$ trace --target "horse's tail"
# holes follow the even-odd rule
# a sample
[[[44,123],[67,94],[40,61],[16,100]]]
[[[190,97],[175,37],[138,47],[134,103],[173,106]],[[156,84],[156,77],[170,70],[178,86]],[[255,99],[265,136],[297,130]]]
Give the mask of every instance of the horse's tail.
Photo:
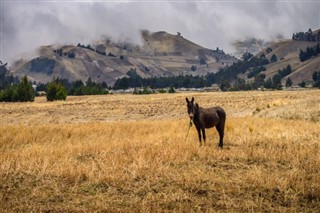
[[[217,113],[219,117],[219,123],[223,123],[223,126],[226,120],[226,114],[224,110],[220,107],[219,107],[217,111]]]

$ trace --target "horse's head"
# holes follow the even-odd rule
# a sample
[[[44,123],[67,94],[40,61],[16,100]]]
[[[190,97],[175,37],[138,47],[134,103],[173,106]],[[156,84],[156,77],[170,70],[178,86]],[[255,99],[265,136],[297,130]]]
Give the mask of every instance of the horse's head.
[[[191,120],[192,118],[193,120],[194,114],[194,98],[193,96],[190,102],[186,96],[187,108],[187,112]]]

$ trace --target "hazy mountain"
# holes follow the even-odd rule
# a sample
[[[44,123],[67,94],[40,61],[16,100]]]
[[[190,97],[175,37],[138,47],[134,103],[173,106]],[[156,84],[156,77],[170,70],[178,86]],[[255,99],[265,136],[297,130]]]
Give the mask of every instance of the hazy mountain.
[[[146,30],[141,30],[141,37],[142,41],[140,45],[136,45],[126,42],[114,42],[108,38],[89,44],[83,44],[56,46],[52,45],[39,47],[39,56],[29,60],[17,60],[11,68],[11,72],[15,75],[21,77],[26,75],[32,80],[39,82],[48,82],[55,78],[65,78],[71,81],[80,79],[85,82],[90,77],[93,81],[100,82],[106,82],[111,87],[117,79],[126,76],[128,71],[134,69],[142,78],[158,77],[163,76],[165,77],[183,75],[205,75],[208,73],[217,73],[219,69],[232,64],[238,60],[236,58],[219,49],[213,50],[206,48],[186,39],[178,33],[174,35],[163,31],[152,33]],[[239,49],[239,56],[244,52],[256,53],[256,57],[260,57],[263,53],[270,61],[272,57],[276,56],[277,60],[264,66],[266,70],[262,72],[266,75],[266,79],[278,73],[278,71],[290,65],[292,69],[292,73],[282,79],[282,86],[289,76],[295,86],[303,81],[308,82],[312,82],[312,74],[316,71],[320,71],[320,56],[313,57],[301,63],[299,56],[300,50],[304,51],[309,47],[313,47],[319,43],[320,39],[320,29],[312,32],[302,32],[293,34],[293,37],[289,39],[277,38],[277,41],[269,42],[253,38],[233,43]],[[234,75],[235,76],[249,80],[253,80],[255,78],[248,79],[247,76],[251,69]]]
[[[11,72],[15,75],[20,77],[26,75],[32,80],[39,82],[47,82],[57,77],[71,80],[81,80],[86,81],[90,76],[93,81],[100,82],[104,82],[112,86],[117,79],[125,76],[129,70],[135,69],[140,76],[146,78],[157,76],[198,75],[204,75],[209,72],[217,72],[220,68],[233,63],[236,58],[223,52],[221,49],[211,50],[194,43],[186,39],[178,33],[174,35],[164,32],[149,33],[151,32],[145,30],[141,31],[142,44],[138,46],[133,44],[124,42],[120,43],[106,39],[89,44],[66,45],[60,46],[48,45],[39,48],[39,56],[30,60],[26,61],[22,59],[15,62],[11,68]]]

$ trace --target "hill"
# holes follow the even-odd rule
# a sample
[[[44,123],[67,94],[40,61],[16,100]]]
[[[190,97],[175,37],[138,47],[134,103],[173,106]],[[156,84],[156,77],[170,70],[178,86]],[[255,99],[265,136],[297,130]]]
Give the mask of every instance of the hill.
[[[46,82],[50,81],[54,78],[65,78],[71,81],[76,80],[86,81],[90,77],[93,81],[100,82],[104,82],[112,86],[117,79],[126,76],[128,71],[134,69],[142,78],[159,77],[163,76],[166,77],[182,75],[194,75],[194,76],[217,72],[220,68],[232,63],[237,59],[219,50],[210,50],[183,38],[180,34],[174,35],[162,31],[153,33],[145,30],[141,31],[142,43],[140,46],[125,42],[119,43],[107,39],[86,45],[85,44],[56,46],[52,45],[46,46],[42,46],[39,50],[39,56],[28,61],[22,60],[17,61],[11,68],[11,72],[16,76],[20,77],[26,75],[35,82]]]
[[[280,41],[271,43],[269,47],[264,49],[256,55],[260,56],[264,53],[270,61],[273,55],[277,56],[277,61],[269,64],[265,66],[266,70],[264,72],[267,78],[274,76],[279,70],[283,69],[289,65],[291,66],[292,72],[281,80],[283,86],[288,78],[292,79],[293,85],[297,85],[303,81],[306,82],[313,82],[312,78],[312,74],[316,71],[320,71],[320,55],[312,57],[308,60],[301,62],[299,56],[300,50],[305,51],[309,47],[313,47],[317,45],[320,41],[314,41],[290,39]],[[313,31],[313,35],[319,35],[320,30]]]

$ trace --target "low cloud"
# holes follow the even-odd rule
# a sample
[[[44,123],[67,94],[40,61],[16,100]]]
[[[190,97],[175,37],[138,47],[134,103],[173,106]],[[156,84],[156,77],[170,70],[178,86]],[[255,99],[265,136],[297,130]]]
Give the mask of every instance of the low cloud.
[[[1,3],[1,45],[0,60],[12,62],[22,56],[31,55],[40,45],[89,43],[105,36],[111,37],[115,41],[128,41],[140,44],[140,29],[146,29],[153,31],[165,31],[175,34],[180,31],[185,38],[206,47],[214,49],[218,47],[229,53],[235,52],[232,45],[234,41],[253,37],[258,39],[271,40],[280,34],[289,39],[294,32],[320,28],[320,2],[287,2],[280,1],[264,2],[248,1],[242,2],[238,1],[226,2],[173,2],[168,1],[147,2],[100,2],[76,2],[48,1],[44,2],[38,1],[27,2],[17,1],[6,1]]]

